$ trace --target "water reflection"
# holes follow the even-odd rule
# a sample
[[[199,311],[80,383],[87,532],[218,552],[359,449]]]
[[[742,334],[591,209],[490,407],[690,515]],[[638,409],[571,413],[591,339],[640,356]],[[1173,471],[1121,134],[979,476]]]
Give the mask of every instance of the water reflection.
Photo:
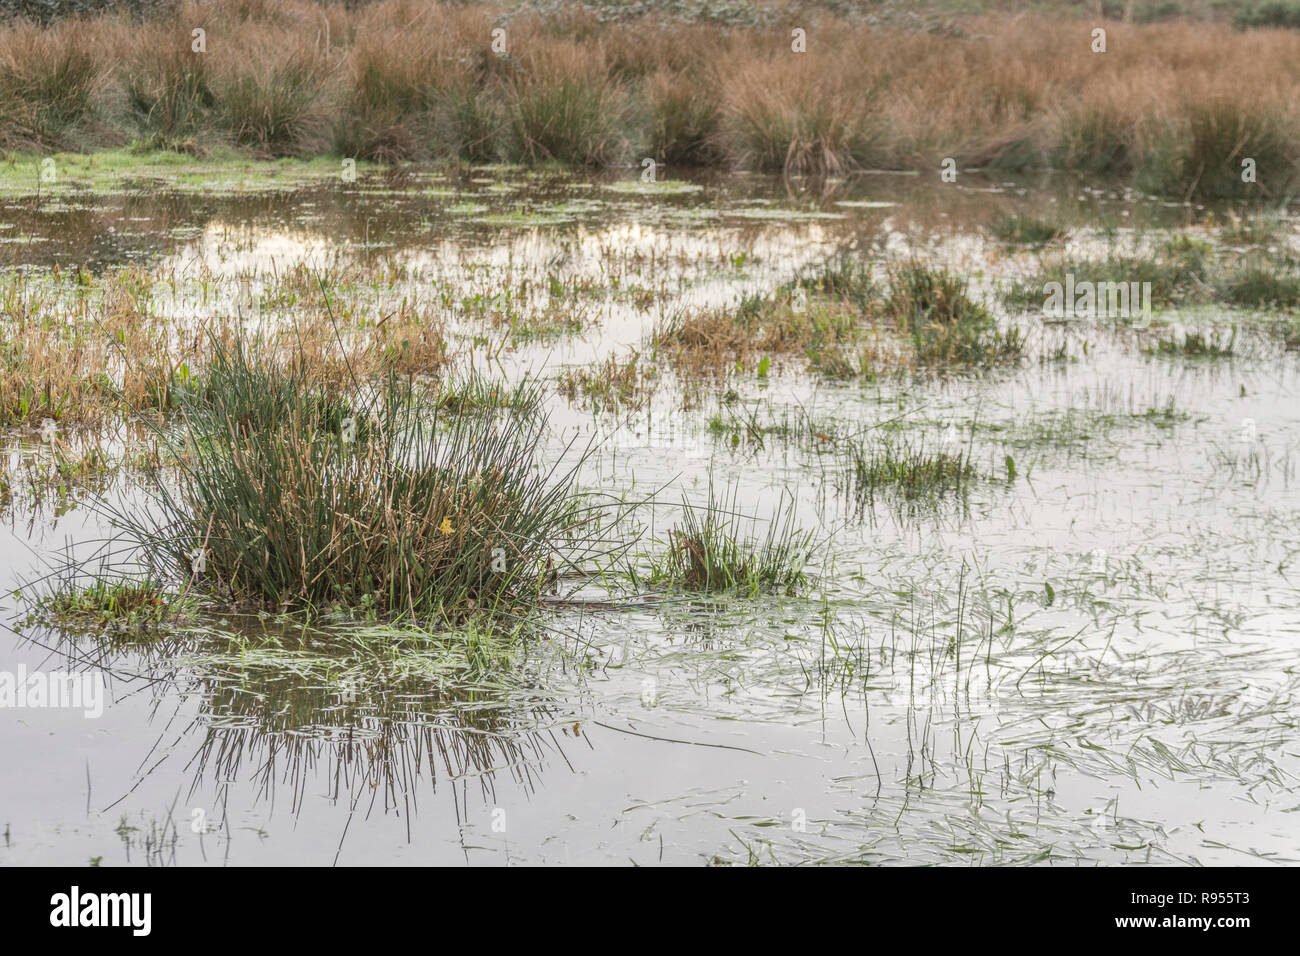
[[[434,652],[404,651],[401,640],[386,648],[363,644],[353,635],[325,631],[263,633],[260,645],[239,641],[239,630],[225,620],[222,634],[202,629],[165,637],[138,630],[91,642],[42,632],[28,635],[27,641],[56,650],[64,659],[105,671],[116,703],[144,692],[155,731],[141,736],[154,745],[138,754],[138,768],[130,789],[101,809],[109,811],[155,775],[172,779],[183,766],[188,803],[215,805],[206,815],[222,830],[234,792],[238,806],[267,802],[296,820],[314,796],[357,812],[391,814],[406,821],[408,837],[422,797],[446,790],[458,825],[475,810],[499,802],[503,784],[511,794],[531,797],[541,785],[543,773],[555,763],[571,771],[566,752],[572,745],[591,746],[578,724],[564,720],[553,696],[534,678],[501,677],[490,686],[459,680]],[[149,850],[150,862],[167,862]]]
[[[797,225],[817,225],[844,239],[880,228],[921,237],[953,235],[1015,210],[1047,209],[1066,226],[1112,229],[1185,224],[1204,215],[1202,209],[1145,202],[1120,186],[1084,189],[1068,176],[1017,177],[1004,181],[969,173],[962,184],[938,186],[921,176],[869,175],[840,179],[798,179],[671,170],[672,179],[650,185],[618,172],[579,177],[560,175],[519,178],[518,173],[488,169],[449,174],[409,170],[347,184],[326,179],[282,190],[253,193],[181,190],[166,182],[128,182],[113,191],[79,193],[74,187],[52,194],[5,197],[0,203],[0,268],[87,265],[93,270],[129,264],[152,265],[183,252],[200,237],[215,233],[232,239],[257,233],[290,232],[331,247],[352,246],[364,253],[428,249],[450,238],[467,247],[496,249],[538,226],[556,241],[620,223],[648,227],[652,233],[705,230],[746,241]]]

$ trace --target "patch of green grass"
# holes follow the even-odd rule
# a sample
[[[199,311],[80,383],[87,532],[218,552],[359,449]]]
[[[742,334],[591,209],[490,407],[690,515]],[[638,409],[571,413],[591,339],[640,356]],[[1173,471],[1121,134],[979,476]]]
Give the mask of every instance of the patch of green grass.
[[[1042,263],[1037,277],[1025,282],[1013,284],[1002,292],[1003,303],[1015,307],[1041,306],[1044,301],[1046,284],[1055,282],[1065,289],[1072,275],[1076,288],[1082,282],[1120,284],[1149,283],[1151,306],[1157,307],[1202,300],[1206,297],[1212,272],[1212,247],[1209,243],[1184,236],[1177,236],[1158,245],[1147,254],[1112,251],[1102,257],[1054,257]]]
[[[1300,276],[1280,272],[1281,265],[1255,265],[1247,264],[1226,276],[1216,284],[1217,297],[1223,301],[1240,306],[1291,310],[1300,307]]]
[[[774,415],[766,421],[760,421],[758,408],[748,408],[739,413],[729,408],[726,414],[712,415],[705,424],[713,439],[725,441],[735,447],[743,442],[757,448],[764,448],[768,439],[776,439],[783,443],[799,442],[815,450],[832,447],[841,435],[842,426],[832,420],[816,420],[801,408],[792,415],[789,409],[784,410],[779,418]]]
[[[708,501],[701,509],[684,498],[682,522],[670,534],[667,549],[654,564],[650,577],[654,585],[691,591],[737,594],[752,598],[764,593],[793,595],[804,591],[811,583],[806,568],[813,541],[812,533],[796,527],[793,496],[783,493],[761,537],[753,535],[755,519],[744,516],[738,509],[738,488],[733,487],[730,495],[716,496],[710,482]]]
[[[1058,123],[1051,152],[1056,163],[1060,168],[1071,169],[1091,175],[1114,176],[1130,173],[1134,159],[1134,130],[1131,121],[1118,111],[1102,107],[1093,106],[1065,112]]]
[[[504,410],[526,415],[536,414],[540,411],[542,400],[540,387],[537,382],[526,380],[512,386],[485,376],[475,369],[456,377],[451,377],[443,382],[433,400],[439,410],[459,415]]]
[[[918,359],[924,363],[986,365],[1017,359],[1023,350],[1023,338],[1018,328],[1002,332],[990,311],[967,296],[967,281],[960,276],[913,261],[894,267],[890,273],[885,309],[911,337]]]
[[[945,496],[963,493],[979,475],[970,458],[970,448],[936,449],[928,447],[920,440],[897,434],[886,434],[882,436],[851,442],[845,447],[851,470],[851,483],[856,497],[869,502],[884,493],[896,494],[909,501],[936,500]]]
[[[610,355],[605,361],[586,368],[566,369],[558,376],[558,391],[571,402],[581,400],[590,405],[598,413],[608,410],[637,409],[643,406],[652,392],[650,371],[640,361],[640,355],[633,351],[625,361],[619,361],[618,356]]]
[[[1193,358],[1216,359],[1234,356],[1237,336],[1237,328],[1234,324],[1227,332],[1218,332],[1214,330],[1186,330],[1180,333],[1176,332],[1155,339],[1143,348],[1146,353],[1163,356],[1179,356]]]
[[[1300,28],[1300,3],[1295,0],[1259,0],[1243,4],[1232,14],[1232,25],[1239,29],[1262,28]]]
[[[779,293],[790,295],[801,289],[810,296],[822,296],[848,302],[865,311],[879,294],[869,264],[850,256],[838,256],[830,259],[809,271],[800,273],[793,279],[780,287]]]
[[[27,194],[38,191],[56,193],[88,190],[103,192],[160,181],[176,191],[207,194],[227,192],[282,191],[325,179],[337,180],[342,169],[338,158],[258,160],[230,147],[213,146],[200,158],[190,153],[175,151],[181,146],[159,143],[169,148],[146,151],[124,148],[88,153],[58,153],[48,156],[27,152],[9,154],[8,162],[0,162],[0,192]],[[40,182],[41,166],[45,159],[53,159],[57,177],[53,183]],[[358,175],[374,170],[373,163],[357,161]]]
[[[1162,404],[1136,405],[1131,409],[1108,411],[1090,407],[1055,408],[1020,416],[1008,424],[991,424],[982,426],[986,431],[1003,434],[1006,445],[1016,449],[1033,449],[1046,447],[1074,449],[1101,439],[1108,439],[1114,429],[1142,425],[1150,425],[1160,429],[1169,429],[1191,420],[1191,414],[1177,406],[1173,397],[1169,396]]]
[[[1285,236],[1288,226],[1279,214],[1271,213],[1257,215],[1231,216],[1228,223],[1216,230],[1219,241],[1227,245],[1265,246],[1277,242]]]
[[[1300,177],[1296,159],[1296,140],[1292,121],[1281,108],[1261,102],[1247,107],[1237,98],[1225,98],[1188,104],[1175,120],[1164,121],[1149,137],[1150,143],[1137,170],[1137,186],[1144,191],[1187,198],[1264,198],[1287,196]],[[1261,172],[1254,183],[1243,181],[1243,160],[1254,160],[1256,170],[1268,170],[1267,179]]]
[[[1287,350],[1300,350],[1300,316],[1292,316],[1279,325],[1278,331],[1283,340],[1284,346]]]

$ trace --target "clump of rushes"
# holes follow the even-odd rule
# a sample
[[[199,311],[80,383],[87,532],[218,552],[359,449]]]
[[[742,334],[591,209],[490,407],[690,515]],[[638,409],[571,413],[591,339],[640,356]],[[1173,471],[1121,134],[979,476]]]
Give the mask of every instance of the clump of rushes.
[[[626,361],[620,362],[616,356],[611,355],[603,362],[587,368],[567,369],[558,377],[558,392],[571,402],[581,399],[590,404],[594,411],[636,410],[644,406],[652,391],[649,370],[639,363],[639,354],[634,351]]]
[[[1232,253],[1218,251],[1207,241],[1181,235],[1151,244],[1142,251],[1117,251],[1094,257],[1054,256],[1044,260],[1037,276],[1025,282],[1012,284],[1000,293],[1004,305],[1033,309],[1044,305],[1046,284],[1055,283],[1063,288],[1080,287],[1085,281],[1098,288],[1104,284],[1124,290],[1138,288],[1148,293],[1152,307],[1186,306],[1217,302],[1257,309],[1290,310],[1300,308],[1300,274],[1290,253],[1256,250],[1244,259]],[[1100,308],[1106,296],[1099,292],[1092,308]],[[1177,344],[1166,351],[1183,352]],[[1193,337],[1192,349],[1200,343]]]
[[[344,156],[359,156],[381,161],[454,157],[475,161],[494,160],[499,134],[494,108],[481,93],[486,86],[488,68],[495,59],[471,39],[482,35],[476,14],[446,5],[366,10],[349,58],[344,101],[335,123],[335,148]],[[384,23],[388,14],[395,14],[405,23]]]
[[[646,83],[647,108],[650,115],[649,142],[650,155],[662,162],[684,165],[706,165],[719,158],[717,141],[720,113],[716,86],[704,82],[698,77],[663,68],[650,76]]]
[[[1239,29],[1278,27],[1276,28],[1300,28],[1300,4],[1292,0],[1262,0],[1262,2],[1243,3],[1232,15],[1232,24]]]
[[[1300,350],[1300,316],[1291,316],[1276,324],[1276,330],[1282,338],[1285,349],[1289,351]],[[0,488],[0,499],[4,492]]]
[[[597,517],[574,488],[584,454],[566,471],[537,464],[544,422],[529,416],[446,415],[417,391],[413,381],[391,374],[344,397],[315,383],[302,359],[281,363],[251,357],[245,346],[226,348],[215,342],[213,363],[201,374],[203,388],[178,392],[179,433],[156,429],[175,464],[176,480],[154,482],[147,506],[115,509],[113,516],[152,574],[183,575],[197,591],[235,606],[270,608],[366,607],[382,619],[457,625],[475,615],[515,612],[555,579],[555,566],[597,555],[589,529]]]
[[[1258,265],[1245,265],[1223,279],[1217,287],[1219,297],[1224,301],[1237,305],[1259,308],[1292,309],[1300,307],[1300,275],[1279,273],[1280,264],[1276,266]]]
[[[733,307],[722,307],[675,315],[655,332],[653,343],[656,350],[664,350],[679,367],[688,371],[725,371],[762,357],[796,353],[817,354],[830,347],[857,338],[860,316],[857,310],[845,303],[829,301],[811,301],[802,309],[783,295],[772,298],[752,297]]]
[[[990,312],[967,296],[967,280],[952,273],[911,261],[891,269],[885,309],[912,339],[918,359],[925,363],[985,365],[1015,359],[1023,351],[1023,338],[1018,328],[1003,332]]]
[[[558,44],[528,56],[519,73],[505,82],[508,157],[519,162],[534,163],[552,160],[576,166],[606,165],[615,161],[625,152],[627,108],[625,93],[606,72],[601,54],[579,44]]]
[[[1173,120],[1157,125],[1136,179],[1139,189],[1186,198],[1239,198],[1287,195],[1300,179],[1300,169],[1295,160],[1294,122],[1286,109],[1264,101],[1243,103],[1237,96],[1219,96],[1188,102]],[[1271,170],[1268,180],[1242,181],[1243,159],[1252,159],[1258,168]]]
[[[1205,298],[1211,269],[1212,247],[1205,241],[1179,236],[1157,244],[1147,252],[1128,252],[1112,251],[1100,257],[1054,257],[1044,262],[1037,276],[1026,283],[1013,285],[1001,297],[1007,305],[1025,307],[1042,306],[1044,299],[1044,286],[1051,281],[1066,287],[1072,274],[1076,283],[1086,280],[1093,283],[1149,284],[1151,304],[1156,307],[1189,303]]]
[[[40,28],[26,22],[6,27],[0,50],[0,146],[47,149],[72,145],[76,128],[91,116],[101,74],[100,58],[94,44],[80,24],[65,24],[50,28]]]
[[[141,132],[140,147],[166,149],[194,153],[203,151],[195,139],[209,122],[217,100],[211,88],[207,57],[190,49],[188,44],[178,40],[174,31],[155,28],[153,34],[155,41],[144,48],[126,78],[127,101],[131,112],[139,123]]]
[[[434,400],[440,410],[459,415],[504,410],[527,415],[535,414],[541,409],[541,395],[537,383],[526,380],[512,386],[490,378],[475,369],[457,376],[450,377],[442,383]]]
[[[791,294],[802,288],[809,296],[818,295],[850,302],[866,312],[878,291],[874,282],[870,265],[846,254],[828,260],[809,273],[801,273],[780,288],[781,293]]]
[[[296,153],[311,139],[322,142],[323,125],[319,95],[325,81],[326,65],[324,52],[305,40],[299,40],[286,50],[261,43],[261,47],[246,54],[249,62],[215,80],[219,110],[235,141],[272,156],[284,156]]]
[[[882,164],[890,155],[879,116],[860,107],[876,93],[874,77],[864,74],[863,59],[848,50],[834,57],[833,66],[824,70],[803,56],[790,63],[765,57],[722,65],[725,76],[722,126],[733,155],[746,167],[788,174],[837,174],[856,167]]]
[[[876,288],[868,266],[847,256],[835,258],[784,283],[770,296],[750,295],[734,306],[677,314],[655,332],[654,347],[666,351],[678,366],[691,371],[728,369],[762,357],[802,353],[818,368],[825,355],[838,352],[863,338],[863,320],[876,297]]]
[[[977,471],[971,461],[970,448],[949,450],[927,448],[923,443],[892,434],[881,438],[850,442],[846,446],[851,472],[852,486],[856,497],[871,502],[881,493],[895,493],[909,501],[938,499],[946,495],[962,493],[977,476]]]
[[[683,499],[683,520],[671,533],[668,548],[651,570],[651,582],[657,585],[704,592],[725,592],[754,597],[764,593],[794,595],[809,587],[811,581],[805,569],[813,544],[813,533],[796,527],[793,495],[783,492],[777,506],[767,523],[767,531],[761,539],[753,535],[755,518],[745,519],[738,506],[738,488],[734,487],[729,495],[716,496],[710,481],[708,503],[701,509]]]
[[[1115,176],[1131,172],[1135,145],[1134,120],[1122,94],[1109,90],[1102,94],[1101,102],[1088,103],[1079,108],[1064,112],[1057,121],[1051,151],[1056,166],[1094,175]]]
[[[1029,216],[1011,214],[996,218],[989,224],[989,230],[996,239],[1005,243],[1031,245],[1040,245],[1061,239],[1066,235],[1066,230],[1059,225]]]

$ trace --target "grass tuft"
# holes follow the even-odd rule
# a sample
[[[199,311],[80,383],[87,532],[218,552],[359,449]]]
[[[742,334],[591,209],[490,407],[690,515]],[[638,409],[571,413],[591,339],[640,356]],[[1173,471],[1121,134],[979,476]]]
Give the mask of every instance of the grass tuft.
[[[913,261],[891,269],[885,307],[887,312],[912,339],[919,361],[932,364],[987,365],[1018,358],[1023,350],[1023,340],[1018,328],[1003,332],[990,312],[967,295],[967,280],[952,273]]]
[[[574,488],[575,469],[545,471],[536,464],[544,422],[524,416],[445,415],[408,380],[392,375],[343,395],[314,382],[303,359],[280,365],[213,342],[214,358],[195,388],[177,393],[182,434],[157,428],[179,474],[175,482],[154,481],[150,507],[114,513],[151,573],[162,576],[179,574],[200,591],[236,606],[283,609],[367,605],[380,617],[458,625],[476,614],[513,611],[533,600],[555,576],[554,565],[584,556],[582,536],[590,517]]]
[[[692,591],[739,594],[751,598],[765,593],[792,595],[802,592],[811,584],[805,569],[812,546],[812,533],[796,527],[793,497],[785,491],[768,521],[766,533],[760,538],[753,535],[755,519],[747,519],[738,511],[738,488],[733,487],[730,495],[716,496],[711,482],[707,504],[701,509],[683,499],[683,520],[670,534],[669,547],[652,569],[651,580],[656,585]]]
[[[897,494],[906,501],[936,500],[948,495],[963,493],[978,474],[970,459],[970,449],[936,450],[898,435],[889,434],[883,437],[848,443],[847,453],[851,468],[852,486],[856,497],[871,502],[882,493]]]

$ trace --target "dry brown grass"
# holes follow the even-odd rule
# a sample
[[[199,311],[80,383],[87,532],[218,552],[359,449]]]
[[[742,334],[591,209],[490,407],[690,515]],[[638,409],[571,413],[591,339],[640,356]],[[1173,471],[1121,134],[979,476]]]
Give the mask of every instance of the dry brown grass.
[[[815,356],[831,349],[838,349],[857,342],[870,333],[874,321],[850,302],[827,299],[813,299],[802,312],[784,297],[774,299],[749,300],[736,307],[724,307],[697,311],[681,316],[655,333],[654,347],[669,359],[676,368],[689,374],[716,374],[728,371],[738,365],[750,366],[765,357],[775,360]]]
[[[92,117],[96,98],[101,90],[103,75],[108,63],[89,32],[74,24],[65,23],[49,28],[40,28],[19,22],[0,31],[0,145],[9,148],[64,149],[75,145],[77,135]]]
[[[649,18],[610,25],[579,9],[545,17],[490,5],[427,4],[390,0],[351,10],[339,3],[224,1],[183,6],[174,18],[145,29],[114,16],[44,29],[6,24],[0,32],[0,138],[5,144],[46,148],[141,134],[138,112],[120,108],[131,85],[185,90],[184,68],[168,65],[167,44],[188,50],[188,23],[208,29],[212,101],[197,105],[190,126],[223,129],[228,137],[268,152],[311,152],[325,148],[383,159],[439,158],[618,163],[644,156],[790,172],[839,172],[863,166],[933,169],[947,156],[963,165],[1066,166],[1089,172],[1137,172],[1166,192],[1225,189],[1222,149],[1261,160],[1261,182],[1278,194],[1291,183],[1300,149],[1300,33],[1281,30],[1239,32],[1218,23],[1107,23],[1107,53],[1092,53],[1089,21],[1018,16],[965,18],[955,34],[882,27],[826,14],[806,16],[807,53],[792,53],[788,29],[676,23]],[[492,52],[492,29],[506,27],[506,55]],[[332,136],[320,136],[323,119],[331,120]]]
[[[39,425],[46,416],[70,425],[100,424],[134,414],[163,412],[171,406],[175,391],[205,364],[213,340],[227,345],[256,339],[262,354],[272,359],[291,356],[306,363],[317,381],[330,385],[391,370],[401,375],[441,373],[451,360],[441,319],[433,309],[404,299],[379,309],[352,295],[345,283],[336,281],[328,298],[320,293],[315,274],[299,269],[271,279],[270,297],[277,299],[263,316],[236,310],[237,291],[228,289],[222,314],[200,320],[185,317],[185,309],[159,308],[174,277],[155,275],[129,267],[96,277],[83,270],[55,275],[50,283],[15,274],[0,281],[0,310],[7,318],[0,326],[0,427]]]

